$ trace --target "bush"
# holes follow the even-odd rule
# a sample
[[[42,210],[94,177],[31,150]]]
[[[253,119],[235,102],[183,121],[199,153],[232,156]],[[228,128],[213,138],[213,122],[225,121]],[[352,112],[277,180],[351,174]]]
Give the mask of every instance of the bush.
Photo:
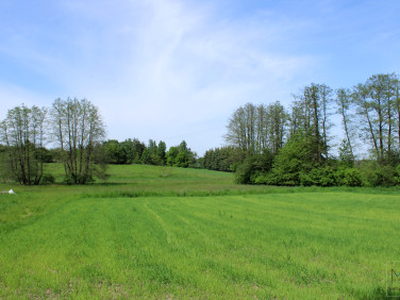
[[[359,170],[355,168],[343,168],[336,171],[337,186],[338,185],[340,185],[352,187],[356,187],[363,186],[363,182],[360,170]]]
[[[324,187],[338,186],[337,181],[335,170],[332,167],[328,166],[325,167],[321,169],[320,185]]]
[[[398,181],[399,174],[397,169],[398,168],[390,165],[381,165],[374,161],[367,161],[362,164],[360,168],[363,178],[364,185],[374,187],[379,186],[383,186],[387,187],[392,186],[399,184],[399,179]]]
[[[41,181],[40,183],[44,185],[49,184],[54,184],[55,182],[55,178],[52,174],[48,174],[46,173],[42,175]]]
[[[251,177],[253,169],[253,167],[251,161],[247,160],[245,162],[237,167],[235,174],[235,183],[242,184],[248,184],[252,183],[251,181]]]
[[[308,186],[319,185],[319,182],[317,174],[318,169],[313,169],[309,172],[305,172],[301,171],[299,174],[299,180],[301,185],[304,186]]]
[[[95,182],[93,176],[87,176],[86,179],[83,178],[83,176],[76,176],[78,177],[74,179],[72,176],[67,176],[69,177],[64,178],[64,183],[68,185],[83,184],[81,183],[85,180],[85,184],[91,184]]]
[[[246,158],[242,164],[237,167],[235,174],[235,182],[241,184],[253,184],[259,182],[258,178],[269,172],[272,166],[274,159],[274,155],[268,149],[264,149],[263,153],[251,155]]]
[[[308,172],[303,172],[305,171],[300,172],[299,176],[300,178],[300,184],[304,186],[311,186],[313,185],[326,187],[335,186],[337,185],[337,180],[335,172],[333,168],[329,166],[322,167],[316,166]]]

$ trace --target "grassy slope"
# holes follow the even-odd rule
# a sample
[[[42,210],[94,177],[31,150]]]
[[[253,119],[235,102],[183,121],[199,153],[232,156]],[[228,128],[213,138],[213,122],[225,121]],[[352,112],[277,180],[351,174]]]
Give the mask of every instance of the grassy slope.
[[[14,187],[18,196],[0,196],[0,298],[75,297],[87,298],[140,297],[210,297],[315,298],[325,297],[340,298],[379,298],[385,296],[385,262],[398,260],[400,247],[398,214],[400,205],[396,190],[356,190],[252,187],[232,185],[232,174],[205,171],[143,166],[115,166],[109,171],[113,174],[108,184],[82,187],[53,186],[43,187]]]

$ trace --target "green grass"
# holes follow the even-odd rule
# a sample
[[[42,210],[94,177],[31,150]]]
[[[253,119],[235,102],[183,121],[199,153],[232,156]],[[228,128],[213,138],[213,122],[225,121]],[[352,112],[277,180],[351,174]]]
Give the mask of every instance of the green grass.
[[[232,183],[232,174],[200,170],[134,166],[112,166],[110,182],[81,187],[57,185],[35,187],[1,186],[2,190],[13,188],[18,196],[0,195],[0,298],[169,298],[305,298],[309,299],[332,298],[378,299],[385,298],[387,262],[400,261],[399,221],[400,201],[397,189],[353,189],[289,188],[254,186],[237,186]],[[59,165],[49,167],[60,171]]]

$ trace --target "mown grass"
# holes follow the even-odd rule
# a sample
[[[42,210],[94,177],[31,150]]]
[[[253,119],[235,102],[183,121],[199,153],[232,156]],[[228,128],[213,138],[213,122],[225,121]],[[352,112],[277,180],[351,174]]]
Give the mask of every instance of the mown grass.
[[[398,190],[294,188],[239,186],[232,184],[232,174],[198,170],[189,170],[143,166],[113,166],[110,182],[81,187],[59,185],[35,187],[13,187],[18,196],[0,196],[0,298],[227,298],[335,298],[377,299],[386,297],[386,263],[400,260],[400,242],[397,237],[400,231]]]

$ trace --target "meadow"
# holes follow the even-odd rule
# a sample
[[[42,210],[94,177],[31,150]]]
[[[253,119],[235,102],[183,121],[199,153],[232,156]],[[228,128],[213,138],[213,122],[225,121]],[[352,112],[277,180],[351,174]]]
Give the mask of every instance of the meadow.
[[[230,299],[234,298],[377,299],[398,295],[396,289],[389,290],[387,286],[391,268],[400,273],[400,204],[399,189],[333,188],[299,187],[295,188],[234,185],[232,174],[202,170],[136,165],[110,167],[110,181],[86,186],[68,186],[60,184],[35,187],[25,187],[0,184],[1,191],[13,188],[17,195],[0,195],[0,299],[83,298],[219,298]],[[62,176],[60,166],[49,165],[59,180]]]

